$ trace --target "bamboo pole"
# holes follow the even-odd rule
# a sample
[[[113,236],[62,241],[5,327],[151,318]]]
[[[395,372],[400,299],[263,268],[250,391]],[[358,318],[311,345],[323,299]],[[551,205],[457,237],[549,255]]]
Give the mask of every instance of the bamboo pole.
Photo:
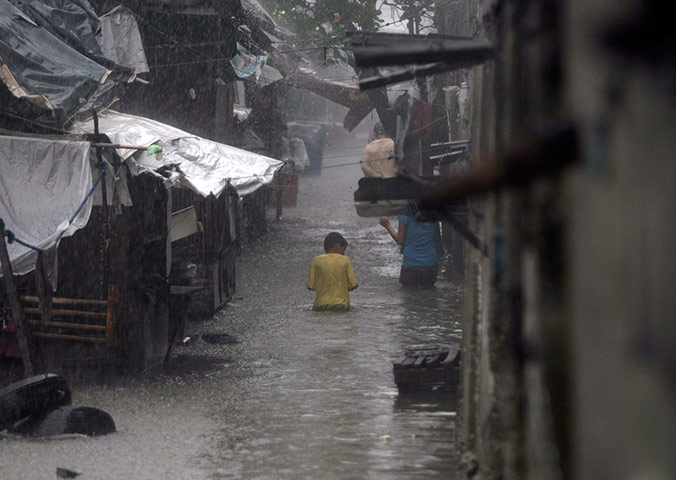
[[[5,239],[4,230],[0,232],[0,259],[2,265],[8,299],[12,308],[13,318],[17,328],[16,332],[24,369],[24,376],[29,377],[33,376],[34,372],[27,341],[24,330],[23,313],[17,287],[14,279],[9,255]]]
[[[97,148],[108,148],[123,149],[146,150],[148,149],[148,146],[132,145],[118,144],[98,142],[93,142],[90,146]]]
[[[275,175],[276,179],[276,185],[272,188],[276,189],[276,193],[275,218],[276,221],[279,222],[282,216],[283,212],[283,179],[282,175],[279,170]]]

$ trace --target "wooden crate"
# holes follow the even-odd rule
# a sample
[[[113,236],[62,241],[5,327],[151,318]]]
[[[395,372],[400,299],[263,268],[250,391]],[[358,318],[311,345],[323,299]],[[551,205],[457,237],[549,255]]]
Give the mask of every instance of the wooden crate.
[[[459,380],[460,352],[459,344],[447,344],[413,345],[407,347],[404,354],[393,363],[394,380],[400,392],[432,391],[449,389],[457,386]]]

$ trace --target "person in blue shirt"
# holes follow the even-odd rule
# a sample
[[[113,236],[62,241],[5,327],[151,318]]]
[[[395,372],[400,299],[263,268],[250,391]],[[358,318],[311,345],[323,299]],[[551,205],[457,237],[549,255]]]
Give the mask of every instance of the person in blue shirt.
[[[437,278],[439,258],[439,229],[438,222],[417,222],[414,216],[400,215],[398,219],[398,228],[396,232],[387,217],[381,217],[379,222],[397,243],[402,246],[403,259],[400,273],[399,282],[405,286],[428,287],[433,286]]]

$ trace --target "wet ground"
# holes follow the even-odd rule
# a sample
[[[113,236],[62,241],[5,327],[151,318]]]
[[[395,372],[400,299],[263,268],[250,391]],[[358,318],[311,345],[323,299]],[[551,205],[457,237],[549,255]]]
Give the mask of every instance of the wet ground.
[[[414,398],[399,396],[392,374],[392,362],[412,343],[446,343],[460,340],[460,282],[442,275],[435,290],[402,290],[397,281],[401,257],[396,246],[375,218],[358,218],[351,200],[362,170],[355,164],[361,149],[326,150],[322,173],[301,176],[296,208],[285,208],[282,221],[270,224],[270,233],[245,249],[237,264],[237,298],[208,322],[189,322],[186,332],[194,341],[175,348],[167,368],[151,370],[142,375],[87,381],[72,379],[73,403],[103,408],[114,417],[119,432],[96,438],[62,438],[46,440],[0,439],[0,479],[52,479],[57,466],[81,472],[81,479],[381,479],[454,478],[457,460],[455,444],[457,392]],[[313,294],[303,286],[312,257],[322,252],[322,238],[331,230],[341,231],[351,244],[347,251],[361,286],[351,294],[352,311],[344,313],[312,312]],[[201,339],[204,332],[226,332],[238,342],[216,346]]]

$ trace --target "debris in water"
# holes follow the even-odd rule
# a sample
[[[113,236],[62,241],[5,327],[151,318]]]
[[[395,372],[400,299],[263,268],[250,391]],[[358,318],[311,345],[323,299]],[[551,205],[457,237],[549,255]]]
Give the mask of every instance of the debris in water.
[[[60,467],[56,467],[56,474],[57,478],[61,479],[62,478],[74,478],[80,475],[81,475],[81,473],[68,469]]]
[[[459,379],[460,346],[456,343],[448,344],[412,345],[406,348],[404,355],[393,363],[394,379],[400,393],[423,391],[433,392],[446,390],[457,386]]]

